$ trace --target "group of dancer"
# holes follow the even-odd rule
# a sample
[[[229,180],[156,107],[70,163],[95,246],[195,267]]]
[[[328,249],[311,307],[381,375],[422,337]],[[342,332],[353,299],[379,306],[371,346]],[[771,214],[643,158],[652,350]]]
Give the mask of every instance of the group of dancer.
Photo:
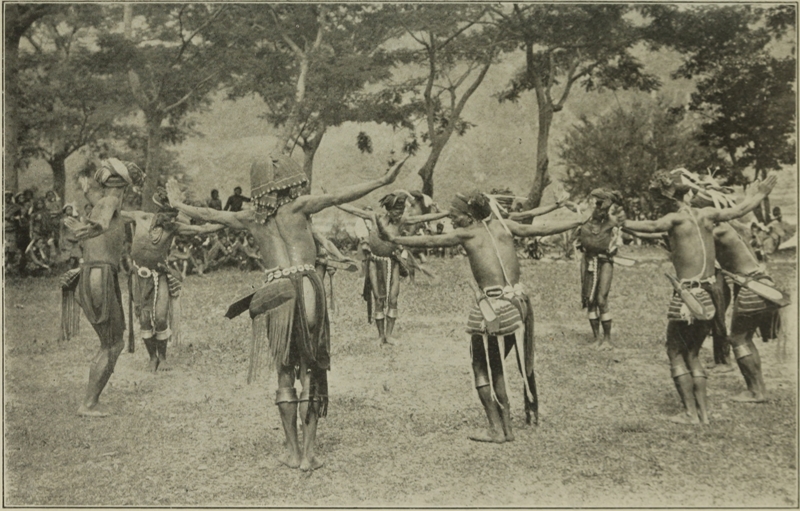
[[[681,172],[657,173],[650,190],[672,211],[656,221],[626,221],[620,193],[601,189],[592,192],[590,206],[583,210],[566,201],[531,211],[508,214],[489,193],[456,194],[449,211],[424,214],[424,197],[406,192],[389,193],[381,200],[385,215],[345,205],[395,180],[405,161],[397,163],[379,179],[352,186],[335,193],[307,194],[307,178],[301,167],[285,154],[273,154],[255,161],[251,168],[252,208],[234,212],[187,205],[178,184],[173,180],[153,198],[160,209],[155,213],[121,210],[125,188],[140,183],[144,175],[136,165],[114,159],[103,160],[83,189],[94,210],[88,220],[69,223],[75,237],[84,241],[85,262],[68,283],[100,338],[101,348],[91,364],[87,393],[77,413],[88,417],[109,414],[97,402],[123,347],[124,314],[117,274],[123,250],[126,221],[136,223],[132,251],[135,299],[142,334],[153,371],[164,361],[170,334],[169,312],[180,292],[180,278],[165,265],[172,235],[189,232],[211,232],[226,227],[247,230],[259,248],[266,268],[264,285],[232,304],[225,315],[232,318],[248,310],[252,320],[253,335],[248,382],[256,377],[265,358],[279,376],[275,400],[285,434],[285,452],[278,458],[285,465],[307,471],[323,466],[315,451],[317,421],[326,415],[329,402],[327,372],[330,368],[330,331],[319,246],[326,245],[313,228],[312,215],[335,205],[366,220],[372,225],[364,249],[368,256],[365,292],[375,300],[374,318],[381,344],[392,344],[401,271],[410,263],[405,248],[461,247],[465,251],[477,288],[467,322],[475,386],[489,423],[488,431],[470,437],[478,441],[501,443],[514,440],[509,399],[504,378],[506,357],[514,348],[523,383],[526,423],[538,423],[538,398],[534,367],[534,317],[531,302],[522,283],[514,237],[546,236],[578,228],[582,252],[582,302],[599,345],[611,346],[611,320],[608,299],[620,230],[643,236],[666,236],[677,276],[667,332],[667,352],[684,411],[671,419],[683,423],[708,422],[705,374],[697,355],[713,321],[715,305],[709,289],[715,274],[715,261],[737,281],[731,341],[748,389],[738,400],[764,401],[764,387],[757,350],[751,340],[756,329],[774,325],[774,318],[783,296],[752,256],[750,248],[726,223],[752,210],[775,186],[774,176],[751,186],[741,203],[716,200],[707,208],[708,192]],[[414,225],[448,215],[455,228],[446,234],[408,235]],[[562,205],[574,211],[557,219],[544,216]],[[777,292],[781,300],[767,292],[752,289],[754,281]],[[295,381],[300,379],[301,393],[296,392]],[[207,223],[193,226],[189,218]]]

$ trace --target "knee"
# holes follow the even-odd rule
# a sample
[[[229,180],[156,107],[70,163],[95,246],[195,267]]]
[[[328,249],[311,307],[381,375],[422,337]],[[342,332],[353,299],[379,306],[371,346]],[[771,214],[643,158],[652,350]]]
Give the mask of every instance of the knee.
[[[157,317],[154,322],[154,327],[156,332],[161,332],[165,331],[169,329],[169,325],[168,321],[166,317]]]
[[[597,303],[597,308],[599,309],[600,313],[604,313],[608,312],[609,307],[608,298],[607,296],[598,296]]]

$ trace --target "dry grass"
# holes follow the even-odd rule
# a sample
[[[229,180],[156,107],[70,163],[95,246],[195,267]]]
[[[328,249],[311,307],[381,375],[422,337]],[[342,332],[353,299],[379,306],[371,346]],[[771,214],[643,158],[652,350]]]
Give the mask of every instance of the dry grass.
[[[763,405],[736,405],[725,400],[744,386],[738,371],[709,379],[712,425],[705,427],[682,427],[661,420],[679,409],[678,398],[671,381],[663,345],[668,288],[661,253],[652,261],[617,270],[612,295],[618,351],[599,353],[585,345],[589,328],[579,307],[577,262],[525,261],[524,280],[533,297],[536,313],[541,425],[534,428],[523,426],[521,379],[515,372],[508,377],[518,441],[498,446],[471,443],[466,436],[486,423],[472,384],[468,344],[463,329],[470,298],[466,260],[433,261],[430,267],[440,278],[435,285],[420,277],[415,285],[404,282],[400,300],[399,347],[379,348],[360,297],[360,280],[353,274],[336,274],[337,314],[333,318],[333,359],[330,413],[320,424],[319,449],[326,467],[309,475],[280,467],[274,460],[283,438],[273,400],[276,381],[270,376],[251,386],[244,384],[250,335],[248,320],[221,317],[228,303],[258,275],[228,271],[187,279],[182,345],[170,347],[170,371],[154,375],[145,372],[146,354],[140,342],[134,355],[124,353],[102,399],[116,414],[104,420],[85,420],[75,415],[97,339],[84,319],[81,336],[67,343],[57,343],[59,298],[56,279],[10,280],[5,287],[5,505],[92,506],[514,506],[797,507],[797,382],[795,364],[778,362],[774,343],[759,344],[771,400]],[[778,262],[770,268],[777,281],[796,280],[794,265]],[[710,339],[702,356],[710,360]]]

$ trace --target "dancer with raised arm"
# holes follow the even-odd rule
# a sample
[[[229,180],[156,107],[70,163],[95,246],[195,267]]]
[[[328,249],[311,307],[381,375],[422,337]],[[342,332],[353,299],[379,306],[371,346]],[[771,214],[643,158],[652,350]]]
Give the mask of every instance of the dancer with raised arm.
[[[666,346],[673,379],[684,408],[683,412],[668,418],[673,422],[684,424],[709,423],[706,389],[707,376],[698,356],[701,345],[710,331],[715,312],[711,286],[714,281],[715,246],[713,232],[715,224],[740,217],[754,209],[772,189],[777,181],[773,174],[762,182],[753,185],[754,191],[736,206],[722,210],[711,208],[694,209],[683,200],[692,187],[691,182],[684,179],[679,169],[673,172],[661,171],[655,174],[650,185],[650,190],[656,200],[672,211],[654,221],[624,221],[624,227],[634,231],[649,233],[667,232],[672,262],[678,277],[673,281],[674,293],[669,307]]]
[[[504,220],[494,213],[490,198],[477,190],[468,195],[457,194],[451,206],[451,214],[455,229],[446,235],[400,236],[379,224],[383,236],[394,243],[410,247],[430,248],[461,246],[466,252],[473,275],[478,285],[476,300],[469,315],[467,331],[471,336],[471,355],[475,385],[489,423],[489,434],[477,434],[470,438],[476,441],[499,443],[515,440],[511,423],[510,405],[505,386],[505,357],[515,346],[519,369],[523,373],[526,421],[538,423],[538,399],[534,372],[533,313],[530,301],[520,281],[520,268],[512,236],[540,236],[554,234],[575,228],[587,220],[592,211],[567,220],[557,221],[537,220],[531,225],[523,225],[510,220]]]
[[[322,281],[314,266],[317,253],[311,225],[311,215],[330,207],[355,200],[378,188],[394,181],[405,161],[399,163],[379,179],[349,187],[336,193],[316,195],[301,195],[308,181],[303,169],[287,155],[275,154],[255,161],[251,167],[251,193],[253,208],[236,212],[190,206],[184,203],[178,183],[171,181],[166,186],[171,205],[190,217],[250,231],[268,269],[265,286],[229,307],[228,317],[234,317],[248,309],[253,320],[253,341],[248,382],[257,375],[264,344],[278,374],[278,387],[276,398],[285,434],[285,454],[279,458],[283,464],[306,471],[321,467],[322,463],[315,455],[315,438],[318,418],[326,416],[328,401],[327,372],[330,367],[330,345],[327,311]],[[297,428],[298,403],[304,439],[300,447]],[[302,390],[299,398],[293,385],[296,379],[301,380]]]
[[[135,163],[109,158],[98,163],[93,179],[82,179],[82,185],[85,197],[93,207],[91,214],[84,222],[70,217],[64,221],[77,240],[82,240],[84,261],[78,272],[74,272],[67,286],[77,286],[76,293],[81,307],[100,339],[100,348],[91,363],[86,394],[78,410],[78,415],[90,417],[105,417],[110,413],[99,406],[99,397],[114,370],[118,358],[124,346],[125,320],[118,277],[119,267],[125,245],[125,220],[119,215],[126,189],[131,185],[142,185],[144,174]]]

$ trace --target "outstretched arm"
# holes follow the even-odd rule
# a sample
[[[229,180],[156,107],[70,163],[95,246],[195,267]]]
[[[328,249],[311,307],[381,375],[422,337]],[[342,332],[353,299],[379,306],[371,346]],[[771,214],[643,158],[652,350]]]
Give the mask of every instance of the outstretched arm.
[[[743,216],[756,208],[772,190],[777,182],[777,176],[771,173],[765,180],[751,185],[748,189],[745,199],[740,202],[734,207],[721,210],[713,208],[704,208],[700,214],[715,222],[722,222],[731,220]]]
[[[195,225],[177,222],[177,234],[183,235],[190,234],[203,234],[215,232],[225,228],[225,225],[211,223],[200,225]]]
[[[346,212],[354,215],[366,220],[370,220],[375,221],[376,214],[373,212],[367,211],[356,207],[349,204],[343,204],[341,205],[337,205],[336,207]]]
[[[250,213],[247,211],[234,212],[228,211],[221,211],[210,208],[190,206],[184,203],[183,194],[180,190],[178,183],[174,179],[170,179],[167,183],[166,188],[170,205],[192,218],[219,224],[237,229],[244,229],[247,227],[240,221]]]
[[[625,220],[622,225],[622,227],[628,230],[649,233],[659,233],[669,231],[676,222],[678,218],[674,213],[670,213],[656,220],[648,221],[641,221]]]
[[[513,221],[521,221],[525,220],[546,214],[555,210],[561,207],[561,206],[558,202],[547,206],[544,206],[525,211],[510,213],[508,218]]]
[[[664,232],[658,233],[648,233],[638,232],[623,226],[622,231],[625,233],[639,238],[646,239],[664,239],[668,237],[668,233]]]
[[[307,215],[314,214],[319,212],[329,207],[344,204],[358,199],[378,188],[394,182],[400,170],[410,155],[409,155],[386,173],[385,175],[378,179],[346,188],[335,193],[326,193],[319,195],[306,195],[299,197],[292,203],[294,209]]]
[[[354,261],[353,259],[348,257],[341,253],[341,252],[335,244],[326,237],[319,232],[312,225],[312,233],[314,237],[322,246],[326,250],[338,261]]]
[[[414,215],[404,216],[402,219],[402,223],[406,225],[412,225],[432,221],[438,220],[445,217],[449,216],[449,211],[444,211],[442,212],[432,213],[421,215]]]
[[[574,215],[570,220],[550,221],[544,220],[536,221],[530,225],[520,224],[514,221],[506,221],[506,223],[513,234],[521,237],[540,236],[555,234],[576,228],[584,223],[591,217],[592,211],[590,210],[581,215]]]

